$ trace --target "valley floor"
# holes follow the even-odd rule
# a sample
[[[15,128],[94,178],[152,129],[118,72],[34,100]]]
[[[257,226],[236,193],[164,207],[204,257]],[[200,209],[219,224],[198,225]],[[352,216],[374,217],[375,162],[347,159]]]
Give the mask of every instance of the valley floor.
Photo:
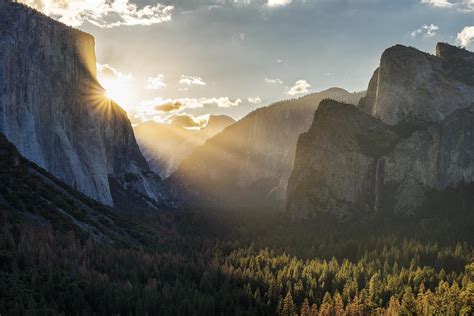
[[[7,315],[95,314],[106,315],[299,315],[430,314],[449,315],[473,313],[474,285],[473,241],[471,220],[455,223],[442,221],[421,224],[414,221],[351,225],[337,224],[328,219],[316,222],[292,223],[282,214],[250,210],[232,212],[210,211],[192,211],[177,213],[166,213],[141,219],[123,219],[124,228],[140,245],[105,245],[72,231],[29,225],[14,212],[1,211],[0,256],[0,313]]]

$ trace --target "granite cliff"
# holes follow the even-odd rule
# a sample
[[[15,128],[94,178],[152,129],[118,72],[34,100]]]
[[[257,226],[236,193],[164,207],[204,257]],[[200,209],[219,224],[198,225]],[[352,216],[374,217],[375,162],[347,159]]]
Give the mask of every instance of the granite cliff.
[[[389,49],[383,54],[380,67],[370,82],[366,97],[362,99],[358,107],[328,100],[323,101],[315,114],[312,127],[299,138],[294,168],[288,184],[287,211],[294,218],[306,218],[315,216],[319,213],[331,213],[342,219],[361,214],[372,216],[381,213],[416,214],[430,204],[434,191],[439,197],[451,190],[467,187],[471,188],[465,196],[473,194],[470,184],[474,182],[474,53],[445,44],[437,44],[437,55],[433,56],[399,45]]]
[[[125,195],[130,195],[141,201],[144,206],[156,207],[165,203],[159,177],[150,171],[146,161],[140,152],[130,123],[125,112],[114,102],[105,97],[104,90],[96,80],[96,64],[94,48],[94,38],[90,35],[59,23],[23,5],[10,1],[0,1],[0,130],[18,149],[22,155],[86,195],[108,205],[114,205],[114,199],[119,199]]]
[[[379,68],[375,72],[369,84],[366,97],[361,100],[360,105],[361,109],[388,124],[395,125],[402,123],[415,124],[419,122],[436,122],[451,114],[453,110],[467,107],[474,104],[474,58],[471,52],[443,43],[439,43],[436,48],[436,55],[425,53],[414,48],[397,45],[386,50],[382,55]]]
[[[314,113],[320,101],[325,98],[332,98],[342,101],[357,104],[364,93],[350,93],[343,89],[337,88],[332,88],[325,91],[315,93],[296,99],[278,102],[267,107],[259,108],[210,139],[203,145],[198,147],[185,159],[181,163],[177,171],[173,173],[169,180],[173,187],[179,187],[179,196],[185,196],[187,202],[211,204],[221,207],[235,207],[256,206],[278,208],[283,208],[285,199],[287,182],[292,169],[298,136],[310,127]]]

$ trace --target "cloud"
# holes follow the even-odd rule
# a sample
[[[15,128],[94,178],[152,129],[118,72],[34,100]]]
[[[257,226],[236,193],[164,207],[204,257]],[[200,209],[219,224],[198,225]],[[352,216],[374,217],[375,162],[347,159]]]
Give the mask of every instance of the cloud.
[[[180,109],[185,105],[179,101],[175,100],[173,101],[166,101],[163,103],[155,106],[155,110],[162,112],[168,112],[175,111]]]
[[[425,24],[418,29],[412,32],[411,35],[413,37],[417,37],[418,35],[422,35],[423,37],[428,38],[434,37],[437,33],[435,32],[439,30],[439,27],[433,24],[427,25]]]
[[[265,77],[265,82],[271,84],[283,84],[284,82],[278,78],[274,79]]]
[[[288,95],[293,96],[298,94],[302,94],[307,93],[310,91],[308,89],[312,86],[305,80],[299,80],[297,81],[296,81],[293,87],[291,87],[287,93]]]
[[[258,104],[262,102],[261,98],[257,96],[258,97],[250,97],[248,98],[248,102],[252,103],[253,104]]]
[[[447,0],[421,0],[421,3],[427,4],[431,5],[435,7],[445,8],[449,8],[455,5]]]
[[[103,28],[110,28],[125,25],[151,25],[171,20],[171,13],[174,6],[166,6],[161,4],[149,5],[140,8],[134,3],[129,2],[129,0],[90,0],[86,1],[76,0],[20,0],[24,3],[42,12],[47,15],[60,21],[68,25],[76,27],[81,25],[86,21],[96,26]]]
[[[186,128],[199,128],[204,126],[207,122],[207,120],[203,119],[197,119],[192,116],[188,114],[179,114],[181,115],[172,116],[169,120],[170,124],[177,125]]]
[[[461,46],[464,47],[466,47],[470,45],[474,40],[474,26],[467,26],[469,27],[464,27],[464,29],[462,31],[457,34],[456,43]]]
[[[221,97],[217,98],[201,98],[200,101],[203,105],[210,104],[215,104],[219,107],[224,108],[234,107],[239,105],[243,101],[239,98],[232,100],[227,97]]]
[[[291,3],[293,1],[291,0],[268,0],[267,5],[267,6],[272,7],[285,6]]]
[[[154,77],[150,77],[148,78],[144,88],[148,90],[158,90],[166,86],[164,74],[159,74],[158,76]]]
[[[119,81],[123,83],[128,82],[135,80],[135,78],[130,74],[124,74],[108,64],[101,64],[97,63],[96,65],[97,69],[97,76],[100,82],[101,81],[107,81],[114,80]]]
[[[240,105],[243,101],[239,98],[233,100],[228,97],[199,98],[190,98],[168,99],[163,99],[159,97],[151,100],[146,100],[141,102],[141,106],[147,107],[159,105],[171,102],[174,103],[178,102],[183,105],[181,109],[189,108],[193,109],[194,108],[201,108],[207,105],[217,105],[218,107],[225,108],[234,107]]]
[[[456,9],[459,11],[467,13],[474,12],[474,0],[421,0],[421,3],[424,4],[430,5],[437,8],[452,9]]]
[[[180,84],[189,85],[187,86],[196,85],[205,86],[206,84],[207,83],[203,81],[201,77],[196,77],[184,75],[181,75],[181,77],[179,81]]]

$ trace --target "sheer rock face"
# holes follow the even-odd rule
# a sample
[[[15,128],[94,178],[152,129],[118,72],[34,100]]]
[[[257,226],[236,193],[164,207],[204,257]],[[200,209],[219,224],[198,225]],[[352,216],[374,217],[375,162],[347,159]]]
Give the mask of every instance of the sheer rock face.
[[[313,125],[308,132],[301,135],[298,141],[294,169],[288,184],[288,211],[296,218],[303,218],[310,217],[317,210],[327,210],[342,218],[346,217],[352,212],[365,212],[375,207],[375,188],[381,179],[380,168],[380,157],[391,151],[400,138],[395,129],[365,113],[358,110],[355,106],[336,102],[331,100],[324,100],[320,105],[314,117]]]
[[[421,52],[413,48],[398,45],[388,49],[382,55],[379,68],[375,71],[368,88],[367,96],[360,101],[360,108],[368,113],[390,125],[396,125],[402,123],[435,122],[447,117],[453,110],[467,107],[474,104],[474,59],[472,53],[447,44],[439,43],[436,49],[436,56]]]
[[[289,181],[288,190],[287,210],[295,218],[307,218],[322,212],[333,214],[341,219],[362,213],[367,215],[379,212],[391,212],[407,214],[416,213],[425,205],[430,194],[474,182],[474,109],[472,92],[474,81],[473,68],[469,68],[474,54],[445,44],[438,44],[436,58],[409,48],[400,49],[406,51],[404,63],[414,68],[391,72],[396,78],[384,77],[383,81],[393,83],[393,90],[385,82],[374,92],[374,85],[379,81],[385,65],[399,63],[398,52],[390,59],[393,48],[384,53],[382,65],[375,73],[370,83],[368,92],[357,108],[331,101],[324,101],[316,112],[312,127],[299,138],[294,169]],[[435,75],[425,77],[426,63],[445,68]],[[432,101],[424,95],[418,95],[419,91],[428,86]],[[408,101],[419,100],[409,112]],[[406,81],[412,83],[404,89],[400,84]],[[460,88],[458,94],[452,95],[453,91]],[[368,110],[372,104],[376,105],[372,111]],[[403,76],[405,81],[396,81]]]
[[[96,80],[96,64],[94,48],[94,38],[90,35],[79,31],[52,20],[25,6],[9,1],[0,1],[0,130],[17,147],[21,154],[88,196],[108,205],[113,205],[113,201],[108,178],[111,177],[122,183],[123,190],[134,190],[155,200],[160,198],[159,186],[149,173],[148,165],[139,150],[134,137],[132,128],[125,112],[114,102],[105,98],[103,89]],[[135,174],[137,179],[132,182],[123,180],[126,174]]]
[[[294,100],[282,101],[266,107],[258,109],[211,138],[203,145],[195,149],[191,155],[184,159],[175,173],[170,178],[171,183],[182,188],[181,192],[188,196],[189,200],[210,203],[215,203],[220,207],[232,207],[253,206],[284,208],[287,183],[293,167],[297,138],[303,132],[307,131],[311,124],[314,113],[320,101],[325,98],[333,98],[357,104],[363,93],[351,93],[339,88],[333,88],[322,92],[313,94]]]

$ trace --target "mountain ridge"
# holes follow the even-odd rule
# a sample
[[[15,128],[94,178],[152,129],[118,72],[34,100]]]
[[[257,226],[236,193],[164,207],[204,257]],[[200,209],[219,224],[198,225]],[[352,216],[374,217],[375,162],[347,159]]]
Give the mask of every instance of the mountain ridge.
[[[357,104],[363,93],[350,93],[345,90],[335,88],[315,93],[300,98],[277,102],[269,106],[260,108],[255,110],[217,135],[207,140],[205,144],[195,149],[192,154],[185,159],[167,181],[188,203],[209,204],[221,207],[237,206],[248,207],[255,206],[273,208],[282,208],[288,179],[293,163],[295,146],[298,135],[309,128],[313,114],[320,101],[328,96]]]
[[[438,57],[399,45],[390,48],[384,53],[379,67],[370,82],[367,96],[359,103],[358,108],[334,102],[324,101],[316,112],[312,126],[307,133],[303,134],[299,138],[294,170],[290,178],[287,203],[287,210],[291,217],[298,219],[313,217],[321,213],[330,213],[341,220],[354,217],[367,218],[373,216],[397,214],[409,216],[430,216],[427,206],[440,199],[432,196],[447,197],[457,194],[460,201],[469,201],[474,181],[474,103],[473,86],[462,90],[466,94],[457,96],[454,102],[449,102],[452,90],[430,85],[428,94],[418,94],[420,87],[426,87],[424,80],[442,85],[449,81],[451,88],[459,83],[458,79],[445,69],[469,68],[473,61],[474,54],[446,44],[437,44]],[[382,75],[385,65],[399,64],[399,70]],[[424,71],[427,59],[432,64],[437,73],[431,72],[426,77]],[[423,102],[431,92],[440,94],[440,98],[427,102]],[[405,90],[400,106],[393,97],[398,94]],[[419,67],[408,71],[403,71],[415,63]],[[408,104],[406,100],[417,100],[422,103]],[[439,68],[441,55],[444,69]],[[446,203],[440,202],[445,208],[442,212],[447,212]],[[440,104],[439,100],[447,100],[446,104]],[[466,211],[462,203],[458,209]],[[417,70],[423,72],[421,80]],[[365,124],[353,125],[362,120]],[[414,107],[413,111],[407,112],[410,107]],[[429,115],[431,109],[436,115]],[[467,100],[463,104],[458,100]],[[372,111],[367,105],[373,105]],[[389,89],[392,84],[397,87]]]

